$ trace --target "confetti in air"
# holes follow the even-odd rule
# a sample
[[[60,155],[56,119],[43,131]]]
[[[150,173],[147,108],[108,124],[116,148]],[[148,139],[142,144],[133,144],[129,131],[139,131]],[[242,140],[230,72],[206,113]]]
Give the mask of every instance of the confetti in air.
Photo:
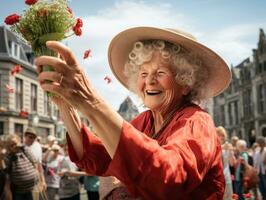
[[[104,79],[107,83],[108,84],[110,84],[112,81],[110,77],[109,76],[105,76]]]
[[[83,59],[85,59],[89,57],[91,57],[91,50],[89,49],[90,50],[86,50],[84,53]]]
[[[18,73],[19,73],[23,70],[22,69],[21,65],[17,65],[19,64],[16,65],[15,64],[11,70],[11,75],[14,76]]]

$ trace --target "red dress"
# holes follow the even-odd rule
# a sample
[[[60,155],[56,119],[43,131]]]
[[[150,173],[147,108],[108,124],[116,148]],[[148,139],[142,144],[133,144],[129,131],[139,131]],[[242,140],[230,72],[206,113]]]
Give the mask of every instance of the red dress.
[[[161,134],[156,140],[151,138],[153,123],[153,117],[151,111],[146,111],[137,116],[131,123],[124,121],[119,143],[113,159],[111,159],[98,137],[91,133],[84,127],[82,127],[84,155],[82,159],[78,160],[70,140],[68,139],[70,157],[77,165],[77,166],[91,174],[95,174],[101,176],[115,176],[125,185],[133,197],[138,197],[149,200],[162,199],[169,200],[173,199],[188,200],[217,200],[223,199],[223,195],[225,184],[221,155],[221,147],[216,132],[215,126],[209,114],[196,105],[193,105],[176,112],[173,118]]]

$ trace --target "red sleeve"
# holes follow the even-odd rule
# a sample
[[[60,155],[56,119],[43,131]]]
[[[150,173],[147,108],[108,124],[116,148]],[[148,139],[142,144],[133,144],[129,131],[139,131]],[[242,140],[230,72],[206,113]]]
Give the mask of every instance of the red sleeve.
[[[185,118],[171,125],[171,130],[166,130],[164,134],[167,138],[165,144],[161,145],[155,140],[150,138],[136,129],[130,124],[126,122],[123,123],[122,131],[119,143],[115,155],[108,168],[108,173],[112,174],[124,183],[132,194],[136,196],[140,196],[144,199],[179,199],[181,194],[185,196],[190,193],[201,184],[204,177],[208,170],[214,162],[214,159],[220,159],[217,152],[217,137],[215,133],[215,127],[209,117],[203,119]]]
[[[83,148],[84,152],[83,154],[83,158],[79,160],[74,149],[68,134],[67,133],[67,138],[69,155],[70,159],[81,169],[85,170],[87,173],[97,175],[103,175],[107,169],[111,160],[110,156],[109,155],[99,139],[99,138],[92,133],[83,125],[82,126],[81,133],[83,136]]]

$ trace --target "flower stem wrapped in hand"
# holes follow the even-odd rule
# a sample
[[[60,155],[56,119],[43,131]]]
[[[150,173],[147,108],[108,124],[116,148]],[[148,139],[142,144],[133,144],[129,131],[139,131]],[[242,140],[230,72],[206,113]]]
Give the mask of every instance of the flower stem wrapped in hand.
[[[30,7],[21,15],[13,14],[6,17],[5,22],[6,24],[11,25],[11,30],[17,33],[25,40],[30,44],[35,55],[35,56],[46,55],[53,56],[57,56],[57,54],[46,47],[46,42],[50,40],[60,41],[74,34],[80,36],[82,32],[81,28],[83,25],[81,18],[75,19],[71,10],[67,5],[67,0],[26,0],[25,3]],[[53,71],[53,68],[48,66],[43,66],[42,69],[44,71]]]

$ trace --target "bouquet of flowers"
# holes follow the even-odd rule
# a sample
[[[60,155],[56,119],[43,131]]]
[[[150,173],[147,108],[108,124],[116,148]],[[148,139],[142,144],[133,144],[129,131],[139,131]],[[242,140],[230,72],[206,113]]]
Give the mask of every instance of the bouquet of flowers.
[[[46,48],[46,41],[53,40],[60,41],[74,34],[80,36],[82,33],[81,27],[83,26],[82,20],[79,18],[75,19],[70,8],[69,8],[67,4],[67,0],[25,0],[25,3],[30,7],[21,15],[13,14],[6,17],[5,22],[6,24],[11,26],[11,30],[19,34],[27,43],[31,45],[33,51],[35,56],[46,55],[52,56],[56,56],[56,53]],[[43,66],[42,71],[52,71],[53,69],[48,66]]]

